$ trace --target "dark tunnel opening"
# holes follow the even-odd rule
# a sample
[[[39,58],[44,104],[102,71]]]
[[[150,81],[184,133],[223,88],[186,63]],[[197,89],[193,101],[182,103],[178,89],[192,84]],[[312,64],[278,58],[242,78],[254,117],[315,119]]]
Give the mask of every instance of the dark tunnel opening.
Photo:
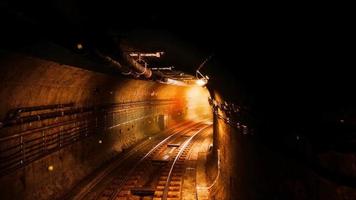
[[[2,29],[0,52],[0,199],[264,199],[356,199],[355,130],[356,99],[353,91],[355,83],[353,68],[352,49],[354,45],[353,31],[348,13],[337,9],[321,9],[321,5],[280,9],[272,5],[247,7],[218,3],[193,4],[177,3],[156,5],[152,2],[119,4],[76,0],[66,1],[49,0],[41,3],[12,1],[1,2],[0,7]]]

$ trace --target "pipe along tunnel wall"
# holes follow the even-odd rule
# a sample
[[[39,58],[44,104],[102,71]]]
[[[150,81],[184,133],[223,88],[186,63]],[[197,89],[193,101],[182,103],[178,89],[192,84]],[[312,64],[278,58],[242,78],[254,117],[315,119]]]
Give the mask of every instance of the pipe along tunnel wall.
[[[211,110],[207,108],[208,91],[202,88],[165,85],[151,81],[133,80],[128,80],[101,73],[94,72],[42,59],[15,54],[5,54],[0,60],[0,117],[1,121],[0,136],[0,189],[1,199],[56,199],[62,196],[97,168],[111,160],[126,148],[130,147],[137,142],[166,128],[182,120],[209,116]]]

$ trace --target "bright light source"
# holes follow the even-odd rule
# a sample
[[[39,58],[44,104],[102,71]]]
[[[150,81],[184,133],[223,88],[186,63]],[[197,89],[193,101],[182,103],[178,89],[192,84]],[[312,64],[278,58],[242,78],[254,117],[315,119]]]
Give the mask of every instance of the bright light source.
[[[164,83],[174,85],[182,86],[186,86],[187,84],[185,82],[172,79],[168,78],[167,78],[165,82],[161,82]]]
[[[197,81],[196,79],[196,84],[200,86],[203,86],[207,84],[207,80],[203,79],[198,79]]]
[[[187,102],[186,106],[187,110],[183,112],[179,112],[181,113],[180,117],[184,115],[187,119],[195,121],[201,119],[201,117],[206,116],[212,117],[211,108],[209,104],[208,98],[210,97],[210,94],[208,90],[204,87],[197,86],[195,82],[197,80],[194,80],[194,82],[191,86],[191,87],[187,88],[185,96]]]
[[[79,43],[77,45],[77,49],[81,50],[82,48],[83,50],[83,45]]]
[[[51,166],[48,166],[48,171],[53,171],[54,170],[54,166],[53,165],[49,165]]]

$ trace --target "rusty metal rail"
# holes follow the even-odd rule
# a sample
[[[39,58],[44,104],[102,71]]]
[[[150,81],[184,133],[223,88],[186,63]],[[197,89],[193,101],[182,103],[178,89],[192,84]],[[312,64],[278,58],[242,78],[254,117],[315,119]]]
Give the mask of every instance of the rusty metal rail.
[[[179,148],[179,150],[169,169],[165,183],[162,195],[155,194],[154,199],[158,199],[167,200],[168,198],[179,199],[181,198],[181,190],[183,175],[184,175],[183,168],[184,163],[187,158],[188,153],[189,153],[192,146],[192,141],[199,133],[211,126],[205,126],[202,128],[200,128],[183,143]],[[174,193],[176,194],[169,194],[169,192]],[[173,179],[176,183],[172,183]]]
[[[131,187],[126,184],[131,184],[130,178],[138,178],[134,173],[138,171],[138,167],[145,165],[146,167],[147,162],[150,162],[153,156],[162,150],[164,146],[178,137],[183,131],[188,130],[193,127],[197,126],[197,124],[188,124],[184,126],[177,129],[172,130],[171,134],[167,136],[163,139],[157,144],[151,148],[150,148],[148,152],[144,154],[139,154],[129,160],[131,161],[124,164],[129,167],[126,171],[126,173],[121,176],[114,178],[108,186],[103,190],[99,196],[94,199],[105,199],[112,200],[120,197],[119,193],[123,192],[124,187],[129,188]]]
[[[170,136],[164,139],[152,148],[146,151],[148,153],[135,156],[126,162],[124,167],[119,168],[122,173],[117,177],[113,178],[109,184],[99,193],[101,194],[93,199],[100,200],[127,199],[135,197],[132,195],[138,195],[142,198],[147,195],[152,197],[154,199],[166,199],[170,197],[177,199],[179,199],[181,195],[181,190],[183,175],[184,163],[188,156],[194,140],[197,135],[207,128],[211,126],[201,122],[189,126],[183,127],[179,130],[175,130]],[[155,160],[154,158],[162,154],[168,148],[172,148],[172,159],[166,160]],[[172,147],[170,144],[181,140],[181,145]],[[172,197],[171,193],[175,193]]]
[[[109,106],[102,106],[99,111],[90,110],[85,113],[76,113],[76,119],[58,122],[49,125],[22,131],[9,136],[0,137],[0,176],[10,173],[15,170],[23,167],[41,158],[79,141],[92,135],[97,134],[118,126],[147,118],[153,117],[159,113],[153,112],[149,115],[136,114],[137,109],[144,109],[148,107],[151,109],[155,109],[159,106],[168,106],[174,104],[175,102],[171,100],[162,101],[149,101],[131,102],[119,104],[113,104]]]
[[[185,133],[190,130],[202,125],[201,122],[190,123],[183,126],[175,129],[168,135],[161,137],[160,142],[157,141],[155,145],[150,147],[145,150],[140,151],[137,155],[132,157],[126,162],[118,170],[126,173],[120,173],[108,183],[104,190],[101,191],[99,196],[97,196],[93,199],[104,199],[108,200],[119,199],[125,199],[131,196],[130,190],[134,189],[138,182],[137,181],[145,177],[142,173],[148,173],[148,169],[152,167],[152,161],[154,166],[155,165],[154,161],[152,160],[155,156],[160,154],[167,146],[171,142],[181,137]],[[142,153],[146,151],[148,153]],[[156,163],[157,164],[161,163]]]
[[[122,165],[127,163],[127,161],[131,159],[141,152],[144,152],[144,149],[147,148],[156,141],[158,141],[163,135],[167,135],[171,133],[181,126],[185,126],[192,123],[189,121],[184,121],[174,125],[164,131],[160,134],[156,134],[152,136],[145,138],[140,142],[136,145],[128,149],[128,151],[121,154],[112,162],[103,168],[100,172],[94,174],[88,175],[91,176],[90,180],[86,183],[84,183],[85,186],[78,184],[72,191],[61,198],[62,199],[69,199],[73,200],[88,199],[88,196],[91,191],[95,190],[97,186],[108,180],[108,177],[113,177],[113,173],[118,170],[121,170]]]
[[[151,107],[165,105],[174,104],[176,100],[168,99],[163,100],[151,100],[143,101],[127,102],[95,106],[87,107],[74,107],[73,104],[65,104],[65,106],[61,104],[50,106],[41,106],[21,108],[15,109],[17,114],[9,114],[14,112],[10,111],[7,116],[4,120],[0,122],[0,128],[14,126],[34,122],[43,120],[50,119],[78,114],[83,114],[93,112],[112,112],[118,109],[138,108],[147,107]],[[50,108],[55,111],[48,112],[32,114],[28,114],[29,113],[36,111],[48,110]],[[24,113],[27,114],[26,116],[20,115]],[[19,112],[23,110],[27,112]]]

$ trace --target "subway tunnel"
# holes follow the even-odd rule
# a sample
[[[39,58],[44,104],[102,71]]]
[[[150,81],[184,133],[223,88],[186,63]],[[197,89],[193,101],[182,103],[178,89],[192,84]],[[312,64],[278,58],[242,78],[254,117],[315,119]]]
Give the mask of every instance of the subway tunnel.
[[[246,6],[217,2],[213,3],[115,2],[106,2],[70,0],[40,2],[1,1],[0,77],[0,200],[23,199],[29,200],[66,199],[170,199],[229,200],[290,199],[333,200],[356,199],[356,156],[355,151],[356,107],[353,52],[349,50],[354,47],[353,30],[346,12],[316,7],[280,9],[273,5]]]

